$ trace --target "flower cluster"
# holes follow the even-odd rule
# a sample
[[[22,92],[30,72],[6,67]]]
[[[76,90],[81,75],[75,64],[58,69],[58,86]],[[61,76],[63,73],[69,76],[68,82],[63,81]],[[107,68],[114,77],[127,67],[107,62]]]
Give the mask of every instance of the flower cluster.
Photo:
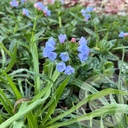
[[[57,53],[53,52],[56,48],[55,49],[55,44],[56,44],[53,38],[52,37],[50,38],[49,39],[46,43],[45,47],[43,51],[43,55],[44,57],[48,57],[50,60],[54,61],[56,59],[57,55]]]
[[[14,7],[18,7],[19,6],[19,2],[15,0],[12,0],[10,3],[11,6]],[[22,10],[22,14],[28,17],[29,15],[29,11],[27,9],[23,8]],[[28,0],[21,0],[21,2],[22,4],[26,2]]]
[[[79,42],[79,46],[78,49],[79,53],[78,56],[81,62],[85,62],[83,61],[87,60],[88,54],[89,56],[89,51],[90,51],[88,46],[87,45],[87,40],[83,37],[82,36]]]
[[[29,15],[29,11],[27,9],[23,8],[22,10],[22,14],[28,17]]]
[[[14,7],[18,7],[19,3],[17,0],[12,0],[10,3],[11,6]]]
[[[14,7],[18,7],[19,6],[19,2],[16,0],[12,0],[10,3],[11,6]],[[28,0],[21,0],[21,3],[23,4]]]
[[[67,65],[63,62],[61,62],[56,65],[56,69],[60,72],[63,72],[64,70],[64,74],[70,75],[74,73],[75,73],[75,69],[71,66],[69,65],[65,66]]]
[[[87,46],[87,42],[86,38],[82,37],[80,39],[78,43],[74,43],[76,42],[76,39],[74,38],[71,39],[71,41],[67,41],[66,43],[66,38],[67,38],[65,34],[60,34],[58,37],[59,43],[56,43],[53,37],[50,37],[46,43],[44,48],[43,51],[43,56],[48,58],[52,61],[54,61],[58,64],[56,64],[56,69],[60,72],[64,72],[64,74],[70,75],[74,73],[75,73],[75,69],[70,65],[74,65],[73,64],[72,58],[76,58],[82,63],[86,61],[88,57],[89,53],[89,47]]]
[[[40,2],[36,2],[34,5],[34,7],[38,9],[39,10],[43,11],[44,15],[46,16],[50,16],[51,15],[51,11],[49,10],[47,6],[45,6]],[[10,3],[11,6],[14,7],[18,7],[19,6],[19,2],[16,0],[12,0]],[[22,14],[28,17],[29,15],[29,10],[25,9],[24,7],[22,10]],[[21,3],[23,4],[28,0],[21,0]]]
[[[128,32],[124,33],[125,32],[120,32],[119,37],[123,38],[124,37],[128,36]]]
[[[81,11],[82,15],[85,19],[83,20],[88,21],[90,19],[91,15],[89,13],[93,11],[94,9],[94,7],[87,7],[86,9],[82,9]]]
[[[51,11],[49,10],[47,6],[45,6],[40,2],[36,2],[34,5],[34,7],[38,9],[39,10],[43,11],[45,16],[50,16],[51,15]]]

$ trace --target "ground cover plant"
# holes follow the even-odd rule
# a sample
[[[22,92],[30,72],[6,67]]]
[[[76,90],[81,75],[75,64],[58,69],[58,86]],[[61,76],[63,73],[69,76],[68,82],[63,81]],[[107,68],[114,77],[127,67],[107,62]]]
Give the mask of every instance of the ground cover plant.
[[[72,7],[67,7],[62,0],[52,1],[47,5],[42,4],[42,2],[35,2],[24,0],[6,0],[1,1],[0,16],[0,95],[0,128],[79,128],[124,128],[128,127],[128,107],[127,103],[128,97],[128,78],[128,46],[127,42],[128,38],[128,20],[127,16],[107,15],[100,15],[95,12],[97,8],[91,7],[84,7],[78,4]]]

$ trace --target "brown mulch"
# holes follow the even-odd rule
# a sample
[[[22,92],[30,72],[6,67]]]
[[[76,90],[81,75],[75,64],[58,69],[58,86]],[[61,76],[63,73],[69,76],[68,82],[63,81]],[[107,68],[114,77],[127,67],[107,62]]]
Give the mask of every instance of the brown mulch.
[[[109,14],[115,14],[124,16],[128,14],[128,0],[64,0],[64,3],[66,7],[76,6],[74,5],[78,4],[81,4],[83,7],[94,6],[96,10],[96,12],[102,14],[102,13]],[[52,4],[52,0],[36,0],[39,1],[43,1],[44,4]]]

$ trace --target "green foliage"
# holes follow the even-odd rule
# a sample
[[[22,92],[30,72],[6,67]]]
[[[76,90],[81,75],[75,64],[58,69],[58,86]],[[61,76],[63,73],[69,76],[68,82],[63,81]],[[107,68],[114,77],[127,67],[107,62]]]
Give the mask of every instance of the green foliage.
[[[9,3],[9,0],[5,0],[1,1],[0,14],[0,90],[0,128],[57,128],[61,127],[68,128],[104,128],[108,127],[115,128],[124,128],[128,127],[128,107],[127,103],[128,95],[127,91],[128,89],[128,56],[127,54],[128,50],[127,37],[120,39],[118,36],[121,31],[127,32],[128,19],[126,16],[98,15],[94,12],[91,12],[91,17],[86,23],[80,11],[83,7],[77,5],[73,7],[67,8],[59,1],[54,4],[48,5],[48,7],[51,11],[51,16],[47,17],[40,11],[34,8],[33,2],[25,2],[23,5],[19,0],[19,6],[16,8],[12,8]],[[47,40],[52,36],[57,42],[58,34],[66,34],[69,41],[74,37],[77,41],[73,43],[79,42],[80,37],[86,37],[88,44],[87,44],[90,48],[90,55],[86,62],[81,64],[75,54],[72,55],[72,62],[76,69],[75,74],[69,76],[59,73],[55,68],[55,62],[52,62],[42,56],[42,51]],[[22,8],[28,8],[31,14],[28,17],[22,14]],[[73,44],[70,42],[72,46],[70,48],[74,47],[77,51],[77,44]]]

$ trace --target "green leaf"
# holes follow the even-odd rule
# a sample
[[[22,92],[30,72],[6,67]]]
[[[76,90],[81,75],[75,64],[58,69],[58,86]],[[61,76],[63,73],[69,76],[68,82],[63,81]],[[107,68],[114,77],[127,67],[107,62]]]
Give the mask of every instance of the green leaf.
[[[12,112],[13,108],[12,103],[10,101],[6,96],[4,92],[0,89],[0,99],[1,103],[4,107],[5,110],[11,115],[13,115],[13,110]]]
[[[47,95],[42,99],[37,100],[26,107],[27,108],[22,109],[22,111],[20,111],[13,116],[8,119],[0,125],[0,128],[5,128],[9,126],[10,124],[19,119],[20,119],[20,117],[28,113],[35,108],[40,105],[46,100],[48,96]]]
[[[71,123],[69,119],[69,121],[66,121],[66,123],[64,122],[53,124],[55,122],[58,120],[59,120],[75,111],[76,110],[77,110],[84,105],[88,103],[86,102],[90,102],[94,100],[99,99],[99,100],[104,96],[111,94],[117,94],[128,95],[128,93],[126,92],[121,91],[116,89],[108,88],[109,89],[105,89],[101,91],[90,95],[86,97],[76,105],[72,107],[72,108],[68,110],[56,117],[49,121],[46,125],[50,127],[46,127],[49,128],[57,128],[57,127],[69,125],[74,123],[78,121],[90,120],[90,118],[95,118],[93,117],[101,116],[105,114],[110,114],[112,111],[106,108],[109,107],[111,109],[113,106],[114,108],[112,110],[114,109],[113,113],[114,112],[116,112],[114,111],[118,109],[115,109],[118,105],[118,104],[105,104],[106,109],[104,109],[104,107],[97,110],[91,113],[91,114],[89,113],[87,117],[87,114],[81,116],[81,118],[80,116],[81,120],[79,120],[79,118],[73,119],[72,118]],[[122,106],[123,108],[127,107],[127,113],[128,111],[128,105],[124,105],[124,107],[121,103],[121,105],[119,105],[120,109]],[[120,111],[118,112],[123,112],[121,111],[126,112],[122,109],[123,110],[119,109]],[[102,109],[103,111],[100,110]],[[50,126],[48,125],[52,125]]]
[[[93,21],[95,25],[99,25],[100,21],[98,17],[95,17],[93,20]]]
[[[37,128],[38,126],[37,122],[37,118],[36,115],[33,114],[31,110],[27,115],[26,118],[27,116],[28,124],[28,128]]]
[[[87,121],[85,120],[90,120],[90,118],[98,117],[101,116],[106,115],[111,113],[111,115],[117,113],[115,112],[120,113],[127,113],[128,115],[128,105],[122,104],[112,104],[108,105],[99,109],[96,110],[88,114],[84,114],[81,116],[76,117],[76,118],[68,120],[69,121],[65,121],[60,123],[52,124],[53,125],[46,128],[57,128],[63,126],[63,127],[74,123],[76,122]]]
[[[4,39],[4,37],[2,36],[0,36],[0,42],[1,44]]]
[[[11,55],[11,60],[9,64],[5,70],[5,72],[9,72],[12,68],[14,65],[16,60],[17,50],[17,43],[14,47],[14,51]]]
[[[83,29],[88,33],[93,36],[95,37],[96,36],[95,32],[88,28],[84,27]]]
[[[24,122],[22,121],[14,121],[13,124],[13,128],[23,128],[24,124]]]
[[[5,13],[4,12],[0,12],[0,15],[5,15]]]
[[[43,122],[44,125],[45,123],[49,118],[54,111],[61,96],[66,85],[68,84],[70,77],[68,77],[62,82],[61,86],[60,84],[59,86],[56,90],[52,97],[54,98],[50,98],[52,99],[47,103],[49,108],[48,109],[47,114],[44,119]]]
[[[41,30],[37,33],[35,35],[35,41],[39,40],[40,36],[43,36],[44,31],[45,33],[46,28],[41,28]]]
[[[10,87],[17,98],[18,99],[20,99],[22,97],[20,92],[19,91],[17,87],[13,81],[11,77],[9,77],[9,76],[4,70],[3,74],[3,76],[4,74],[8,81],[7,82],[7,83]]]

